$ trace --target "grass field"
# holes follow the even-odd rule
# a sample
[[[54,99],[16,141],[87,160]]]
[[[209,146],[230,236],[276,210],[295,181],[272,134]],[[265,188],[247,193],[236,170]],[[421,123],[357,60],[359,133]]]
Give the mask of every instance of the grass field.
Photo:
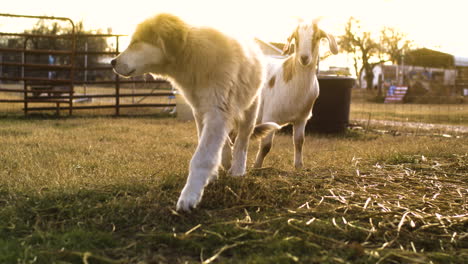
[[[293,170],[292,141],[288,135],[279,135],[263,169],[249,171],[245,177],[233,178],[221,173],[219,179],[208,186],[199,209],[190,214],[178,214],[174,210],[179,193],[185,182],[190,158],[196,146],[196,131],[193,123],[178,122],[170,118],[136,118],[0,119],[0,263],[346,263],[465,263],[468,258],[468,140],[466,134],[441,135],[431,132],[424,134],[391,133],[379,134],[369,131],[352,131],[340,136],[308,135],[305,147],[305,170]],[[248,160],[251,166],[258,143],[252,142]]]
[[[351,105],[351,114],[350,118],[355,120],[360,119],[384,120],[406,122],[416,122],[436,124],[459,125],[463,125],[468,126],[468,104],[389,104],[365,102],[353,102]]]

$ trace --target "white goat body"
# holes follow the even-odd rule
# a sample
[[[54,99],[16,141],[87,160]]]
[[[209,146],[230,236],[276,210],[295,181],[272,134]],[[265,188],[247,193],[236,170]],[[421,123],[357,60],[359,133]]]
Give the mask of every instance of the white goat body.
[[[256,123],[274,122],[282,126],[289,124],[293,124],[293,134],[295,149],[295,167],[299,169],[303,167],[302,154],[302,148],[304,141],[304,134],[307,121],[312,115],[312,109],[315,101],[319,94],[319,86],[316,74],[319,52],[318,47],[322,38],[328,38],[330,50],[333,54],[337,54],[338,50],[334,37],[319,29],[315,22],[311,24],[303,24],[299,25],[289,39],[285,47],[285,54],[289,51],[292,45],[291,41],[295,40],[295,51],[292,55],[285,59],[279,59],[269,58],[267,66],[267,78],[264,86],[262,90],[262,99],[260,109]],[[265,156],[267,155],[271,148],[274,135],[274,131],[262,139],[259,151],[256,158],[255,167],[262,167]]]
[[[313,104],[319,93],[319,88],[317,78],[315,72],[311,72],[308,68],[302,67],[296,70],[292,79],[286,82],[283,69],[285,63],[292,63],[287,60],[295,61],[295,57],[291,56],[286,59],[268,58],[267,81],[262,91],[262,101],[259,115],[257,121],[263,121],[267,120],[282,125],[293,123],[298,120],[308,120],[311,116],[311,111]]]

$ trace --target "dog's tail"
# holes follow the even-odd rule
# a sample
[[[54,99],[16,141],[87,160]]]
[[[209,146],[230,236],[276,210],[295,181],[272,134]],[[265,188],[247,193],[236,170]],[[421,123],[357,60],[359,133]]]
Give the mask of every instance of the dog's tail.
[[[281,129],[281,126],[273,122],[266,122],[255,126],[253,134],[251,136],[252,139],[262,138],[266,136],[269,133],[273,131]]]

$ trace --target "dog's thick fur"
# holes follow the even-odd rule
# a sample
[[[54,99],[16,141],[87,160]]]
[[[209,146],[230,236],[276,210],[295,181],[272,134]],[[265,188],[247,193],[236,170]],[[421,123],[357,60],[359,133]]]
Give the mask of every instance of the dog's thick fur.
[[[243,45],[238,41],[210,28],[192,27],[174,15],[160,14],[145,21],[138,25],[128,48],[111,62],[116,73],[125,76],[132,76],[150,73],[167,79],[180,91],[192,108],[197,127],[199,143],[190,163],[189,177],[177,203],[177,210],[188,211],[196,207],[201,199],[205,185],[216,175],[222,159],[223,166],[234,176],[244,175],[246,171],[246,158],[249,139],[254,130],[259,104],[259,93],[264,81],[264,70],[261,53],[255,45]],[[274,124],[264,124],[256,127],[259,133],[279,128]],[[228,134],[233,131],[237,136],[232,150]]]

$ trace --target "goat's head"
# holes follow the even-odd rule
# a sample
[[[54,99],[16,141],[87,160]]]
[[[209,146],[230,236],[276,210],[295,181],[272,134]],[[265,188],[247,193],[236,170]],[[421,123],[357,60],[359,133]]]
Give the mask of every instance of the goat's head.
[[[291,54],[293,49],[292,47],[294,39],[294,43],[296,56],[300,64],[304,66],[308,66],[312,64],[312,63],[316,63],[316,59],[318,58],[319,47],[321,39],[326,38],[328,39],[330,51],[334,54],[338,54],[338,48],[335,40],[333,36],[325,32],[318,27],[317,22],[319,22],[315,20],[310,24],[302,23],[298,25],[296,29],[289,38],[283,50],[283,55]]]

